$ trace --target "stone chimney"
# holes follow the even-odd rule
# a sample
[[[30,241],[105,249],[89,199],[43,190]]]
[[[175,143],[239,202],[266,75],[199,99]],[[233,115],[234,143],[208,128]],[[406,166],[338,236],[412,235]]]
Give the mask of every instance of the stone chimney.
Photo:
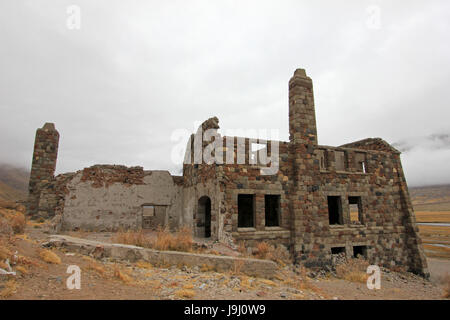
[[[29,193],[27,209],[27,214],[33,217],[37,217],[41,190],[41,185],[53,180],[56,167],[59,139],[59,134],[53,123],[47,123],[41,128],[37,129],[36,134],[33,154],[32,165],[29,183]]]
[[[289,124],[290,142],[296,144],[317,145],[317,133],[314,101],[312,80],[306,74],[305,69],[297,69],[289,82]]]

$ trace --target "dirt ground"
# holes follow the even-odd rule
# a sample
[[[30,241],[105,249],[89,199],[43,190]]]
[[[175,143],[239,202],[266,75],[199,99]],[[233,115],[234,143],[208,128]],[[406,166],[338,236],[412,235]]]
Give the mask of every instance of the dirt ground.
[[[307,270],[294,269],[292,265],[281,267],[277,279],[266,279],[250,277],[237,273],[218,273],[203,267],[181,267],[158,268],[143,262],[132,263],[126,262],[116,262],[105,259],[101,261],[75,253],[56,249],[52,250],[62,261],[58,264],[47,263],[40,258],[41,244],[47,240],[47,235],[38,228],[27,227],[26,236],[15,236],[8,244],[9,249],[28,259],[26,274],[18,271],[16,276],[0,275],[0,299],[192,299],[196,300],[215,299],[252,299],[315,299],[443,299],[442,279],[450,269],[450,260],[428,259],[432,276],[430,282],[409,273],[398,273],[383,269],[380,290],[369,290],[365,283],[342,280],[331,274],[325,274],[317,278],[309,278]],[[69,275],[66,271],[71,264],[81,268],[81,289],[68,290],[66,283]],[[86,234],[86,238],[110,238],[111,234]]]

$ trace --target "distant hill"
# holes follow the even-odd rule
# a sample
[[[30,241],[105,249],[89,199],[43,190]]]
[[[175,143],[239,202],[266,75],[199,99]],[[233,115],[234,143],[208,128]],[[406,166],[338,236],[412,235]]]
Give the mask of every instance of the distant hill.
[[[410,187],[409,190],[411,198],[415,211],[450,211],[450,184],[448,185],[442,185],[419,187]]]
[[[25,199],[28,191],[29,171],[23,168],[19,168],[8,164],[0,164],[0,200],[20,200]]]
[[[26,195],[26,192],[25,192],[12,188],[0,181],[0,200],[12,201],[21,200],[25,199]]]

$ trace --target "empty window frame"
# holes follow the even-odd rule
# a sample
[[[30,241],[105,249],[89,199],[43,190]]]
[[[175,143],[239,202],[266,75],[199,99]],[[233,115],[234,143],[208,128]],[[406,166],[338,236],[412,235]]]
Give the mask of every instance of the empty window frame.
[[[164,225],[166,220],[166,212],[167,206],[163,205],[142,205],[142,228],[147,229],[155,228],[155,227]]]
[[[151,205],[144,205],[142,206],[143,212],[143,216],[147,216],[151,217],[155,216],[155,206]]]
[[[360,224],[363,222],[362,219],[362,206],[361,197],[359,196],[349,196],[348,199],[349,204],[350,222],[353,224]]]
[[[346,155],[344,151],[335,151],[335,161],[336,171],[346,171]]]
[[[363,258],[367,258],[367,247],[365,246],[353,246],[353,257],[356,258],[357,258],[361,256]]]
[[[255,208],[255,199],[254,195],[250,194],[238,194],[238,228],[249,228],[254,227],[255,223],[254,224]]]
[[[344,255],[346,252],[346,248],[344,247],[332,247],[331,250],[331,254],[334,255],[343,253]]]
[[[317,158],[319,162],[320,171],[321,170],[327,170],[328,162],[327,155],[327,151],[325,150],[318,150],[317,153]]]
[[[272,226],[279,226],[280,224],[280,195],[265,195],[265,226],[271,227]]]
[[[365,153],[360,152],[356,152],[355,155],[355,161],[356,171],[366,173],[366,157]]]
[[[343,223],[342,207],[341,202],[341,197],[339,196],[328,196],[328,204],[329,224],[332,225],[342,225]]]

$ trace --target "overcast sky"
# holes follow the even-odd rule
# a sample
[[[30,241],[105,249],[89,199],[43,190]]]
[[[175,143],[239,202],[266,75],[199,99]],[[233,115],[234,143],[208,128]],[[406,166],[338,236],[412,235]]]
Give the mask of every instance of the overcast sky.
[[[57,172],[75,171],[94,164],[142,165],[146,169],[166,169],[178,174],[180,167],[170,161],[174,144],[170,135],[179,128],[192,132],[197,123],[216,115],[225,134],[227,129],[280,129],[280,140],[288,140],[288,81],[296,68],[304,68],[313,80],[317,118],[319,145],[338,145],[369,137],[381,137],[403,151],[402,160],[409,185],[450,183],[450,1],[260,1],[155,1],[1,0],[0,5],[0,129],[1,161],[30,168],[35,130],[46,122],[54,122],[61,136]],[[68,29],[67,22],[73,15],[66,13],[69,5],[77,5],[81,10],[81,29]]]

